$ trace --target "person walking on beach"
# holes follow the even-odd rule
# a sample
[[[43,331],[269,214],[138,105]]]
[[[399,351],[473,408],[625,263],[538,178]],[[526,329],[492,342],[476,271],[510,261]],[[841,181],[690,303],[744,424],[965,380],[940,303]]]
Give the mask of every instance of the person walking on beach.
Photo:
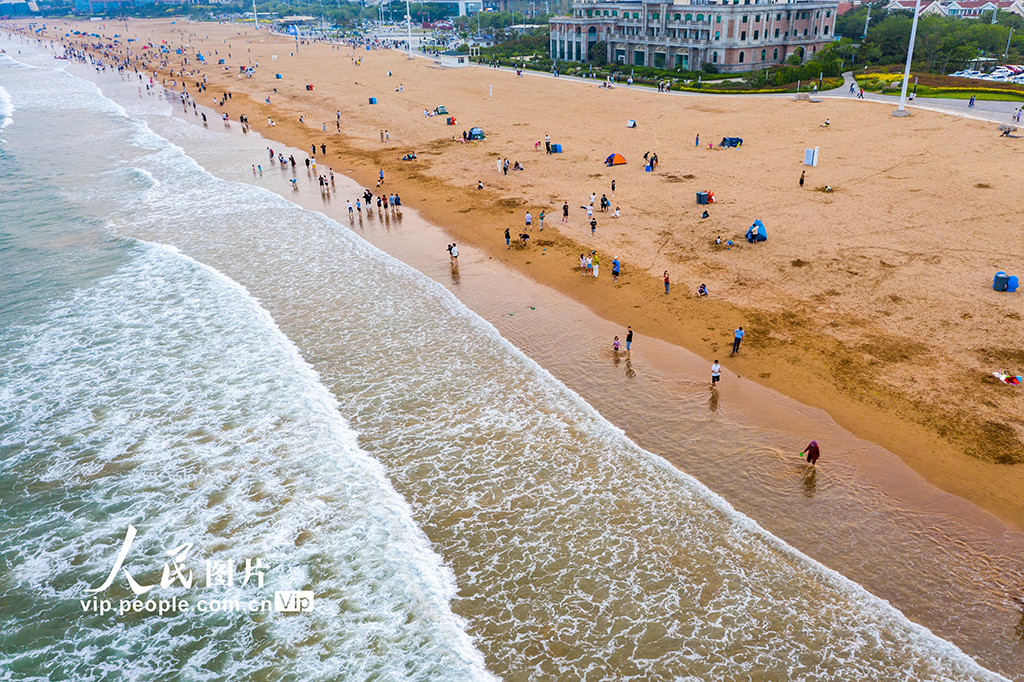
[[[569,209],[567,202],[564,202],[562,209],[562,223],[568,223]]]
[[[663,277],[665,292],[665,294],[668,295],[670,291],[670,277],[667,270],[663,272]]]
[[[503,168],[502,158],[501,160],[500,156],[497,160],[497,169],[499,173],[501,173]]]
[[[538,217],[539,221],[539,231],[543,231],[543,227],[545,215],[545,211],[542,209],[540,212]]]
[[[620,262],[616,255],[612,262],[612,272],[613,282],[617,282],[620,272]]]
[[[626,351],[629,352],[631,347],[631,345],[633,338],[633,331],[631,326],[627,326],[627,332],[625,341],[626,343]]]
[[[320,148],[321,148],[321,152],[324,156],[326,153],[326,147],[325,143],[321,143]]]
[[[742,325],[738,329],[734,330],[734,339],[733,346],[731,355],[738,353],[742,340],[745,335]]]
[[[592,262],[592,271],[594,279],[598,278],[600,261],[598,255],[594,251]]]
[[[612,347],[613,345],[613,350],[616,354],[619,352],[620,348],[620,344],[619,337],[615,335],[613,342]]]
[[[525,215],[525,225],[526,231],[531,231],[532,220],[532,216],[528,209]]]
[[[711,368],[711,382],[713,387],[717,384],[720,379],[720,372],[721,368],[718,360],[716,359],[713,364]]]
[[[546,154],[551,154],[551,140],[549,135],[545,133],[545,142]]]
[[[454,242],[451,246],[450,257],[451,255],[451,263],[456,266],[458,265],[458,259],[459,255],[457,246]]]
[[[614,198],[614,196],[616,185],[616,181],[613,179],[611,182],[611,192]]]
[[[695,147],[699,147],[700,146],[699,137],[699,132],[696,136],[695,141]]]
[[[805,178],[805,171],[802,171],[799,180],[799,186],[802,188],[804,186]]]
[[[382,168],[381,168],[379,172],[379,182],[382,186],[384,183],[384,172]]]
[[[504,231],[504,235],[506,242],[507,249],[510,249],[510,232],[508,228],[507,227]]]
[[[820,450],[818,442],[816,440],[812,440],[802,452],[801,454],[806,453],[806,461],[814,466],[820,457]]]

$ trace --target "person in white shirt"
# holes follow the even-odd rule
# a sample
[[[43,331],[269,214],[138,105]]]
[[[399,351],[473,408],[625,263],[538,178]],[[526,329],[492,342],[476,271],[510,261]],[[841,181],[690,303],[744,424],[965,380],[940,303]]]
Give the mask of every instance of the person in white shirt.
[[[717,359],[713,363],[711,370],[712,376],[712,387],[720,380],[720,365]]]

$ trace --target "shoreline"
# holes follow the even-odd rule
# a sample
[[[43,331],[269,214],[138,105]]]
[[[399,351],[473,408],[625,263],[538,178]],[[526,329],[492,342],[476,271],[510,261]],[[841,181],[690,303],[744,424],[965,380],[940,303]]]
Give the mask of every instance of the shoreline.
[[[457,290],[458,299],[496,326],[503,335],[611,419],[608,405],[617,406],[632,420],[612,419],[634,440],[688,474],[692,467],[644,439],[659,436],[646,410],[661,403],[669,409],[659,422],[666,425],[676,422],[670,402],[704,401],[706,363],[681,348],[646,337],[639,338],[634,366],[638,376],[626,385],[632,405],[607,401],[622,379],[608,384],[598,366],[608,367],[606,342],[612,332],[621,330],[616,323],[596,317],[591,309],[503,264],[490,265],[495,259],[470,246],[463,253],[464,284],[455,283],[441,249],[448,236],[443,227],[418,220],[410,210],[404,222],[392,219],[389,231],[381,222],[369,225],[363,238],[439,282]],[[959,532],[950,533],[938,519],[950,516],[983,530],[988,542],[964,544],[991,550],[1006,547],[1002,542],[990,543],[1007,531],[998,521],[961,500],[940,494],[891,455],[848,435],[828,435],[831,445],[817,485],[797,477],[793,460],[782,456],[803,445],[791,446],[806,432],[836,434],[838,430],[829,417],[731,374],[727,368],[720,403],[710,409],[712,425],[723,428],[737,420],[745,426],[789,433],[774,450],[755,450],[750,461],[767,459],[790,484],[797,483],[796,497],[819,509],[837,513],[829,498],[836,480],[848,482],[851,468],[867,490],[896,491],[897,510],[910,513],[899,525],[925,517],[927,529],[935,531],[952,547],[964,542]],[[303,189],[294,196],[300,206],[326,214],[345,227],[343,193],[326,202],[316,196],[315,184],[302,179]],[[738,501],[712,487],[736,508],[750,515],[744,506],[754,503],[764,528],[776,534],[778,490],[766,497],[762,488],[755,487],[757,500]],[[896,595],[886,575],[867,582],[874,594],[893,601],[915,622],[920,622],[922,612]],[[900,578],[905,581],[921,575],[917,562],[886,542],[890,552],[871,552],[878,563],[905,563],[914,570]],[[820,553],[831,545],[826,534],[817,551],[808,552],[806,535],[792,546],[848,576],[845,565]],[[544,321],[524,315],[505,316],[511,304],[523,305],[527,298],[548,316]],[[271,185],[280,174],[275,169],[255,183],[288,199],[287,184]],[[757,471],[743,471],[741,462],[728,462],[730,476],[743,488]],[[960,569],[942,577],[953,584],[974,584],[976,576],[967,580]],[[837,551],[851,553],[857,565],[863,562],[842,536],[835,536]],[[978,574],[986,581],[999,578],[987,561]],[[957,633],[934,625],[935,618],[928,618],[929,627],[947,638]],[[803,515],[796,507],[786,510],[786,516],[799,523]],[[573,334],[554,340],[563,325]],[[573,353],[561,353],[558,345],[566,343]],[[668,388],[661,401],[654,398],[661,388]],[[965,562],[965,568],[979,569],[978,563]],[[613,375],[623,368],[612,363]],[[191,117],[173,114],[194,124]],[[235,125],[231,133],[242,139]],[[861,572],[852,570],[860,583]],[[476,296],[476,306],[466,299]],[[578,384],[585,379],[597,384]],[[541,305],[551,298],[552,306]],[[793,538],[780,534],[789,543]]]
[[[459,273],[452,272],[442,251],[449,238],[445,229],[407,210],[403,219],[359,225],[346,223],[343,204],[336,198],[324,201],[300,172],[300,184],[307,183],[298,194],[268,187],[269,191],[332,219],[378,248],[446,287],[465,305],[492,325],[510,342],[580,396],[640,446],[686,475],[693,475],[727,503],[794,548],[894,604],[916,622],[953,641],[961,640],[938,601],[957,586],[976,585],[983,575],[988,598],[964,591],[961,596],[967,603],[991,605],[1013,591],[1024,536],[971,503],[941,491],[907,467],[898,457],[845,431],[821,410],[810,408],[727,371],[713,408],[707,399],[704,361],[679,346],[640,336],[634,358],[607,356],[607,340],[622,329],[585,307],[471,246],[462,250]],[[729,463],[716,480],[693,443],[685,444],[684,433],[709,429],[733,432],[740,427],[769,435],[749,445],[759,456]],[[843,498],[856,509],[881,503],[877,511],[884,520],[903,518],[891,543],[888,528],[870,540],[885,543],[894,554],[876,552],[870,561],[858,556],[855,548],[871,534],[852,517],[845,520],[863,535],[857,540],[834,530],[828,516],[846,508]],[[832,446],[816,480],[811,470],[787,457],[804,445],[803,433],[824,433]],[[922,550],[940,538],[951,546],[985,547],[991,556],[983,562],[960,558],[953,562],[943,550],[922,561]],[[702,425],[679,420],[677,409],[688,413],[695,405],[708,416]],[[944,586],[929,597],[918,595],[921,582]],[[1002,625],[1007,612],[997,608],[989,617]],[[557,336],[564,326],[572,330],[570,336]],[[984,659],[976,644],[967,647]],[[623,385],[620,373],[625,367],[628,379]],[[928,521],[920,529],[912,519]],[[806,513],[821,517],[809,523]],[[907,535],[917,539],[906,546]]]
[[[884,350],[894,337],[875,333],[875,354],[865,361],[861,349],[829,334],[830,326],[804,302],[764,307],[719,299],[703,300],[673,294],[670,305],[655,295],[660,264],[627,263],[619,286],[610,291],[604,280],[589,287],[568,264],[586,244],[586,237],[545,231],[544,256],[536,256],[538,244],[525,251],[506,251],[498,235],[506,226],[518,231],[519,213],[537,202],[523,203],[504,187],[479,193],[469,185],[455,185],[418,164],[411,168],[396,159],[411,146],[394,144],[374,151],[365,138],[311,130],[297,125],[297,96],[269,106],[240,91],[224,108],[236,121],[239,113],[248,112],[260,134],[301,149],[310,138],[325,139],[330,145],[328,164],[367,187],[375,186],[375,168],[384,167],[390,179],[398,174],[404,205],[414,207],[429,221],[443,226],[459,242],[472,244],[531,278],[583,304],[600,317],[633,326],[642,335],[663,340],[694,352],[709,362],[728,344],[728,330],[743,323],[751,332],[740,355],[728,362],[729,369],[812,407],[824,409],[844,428],[893,452],[930,482],[987,510],[1017,528],[1024,528],[1024,476],[1019,465],[996,464],[964,454],[964,445],[973,441],[983,446],[984,422],[974,428],[971,416],[958,407],[937,405],[928,398],[876,380],[877,364],[900,371],[907,352],[888,359]],[[458,146],[440,140],[415,150],[423,157],[459,153]],[[910,348],[911,360],[919,357],[923,368],[939,363],[932,349]],[[375,60],[406,60],[406,55],[383,51],[365,53]],[[282,124],[269,129],[261,125],[264,113],[278,117]],[[864,312],[855,310],[839,323],[859,324]],[[689,253],[672,268],[691,268]],[[558,269],[542,266],[541,258],[562,263]],[[255,79],[236,82],[250,90],[258,84]],[[496,72],[495,79],[516,79],[513,73]],[[805,343],[798,349],[791,339],[799,333]],[[601,249],[607,266],[611,253],[613,246]],[[637,92],[636,97],[659,98],[654,92]],[[636,324],[635,312],[643,309],[641,325]],[[211,92],[228,86],[211,82]],[[585,83],[567,81],[575,88],[585,87]],[[310,45],[307,53],[328,45]],[[687,289],[696,288],[687,275]],[[212,25],[187,23],[191,27]]]

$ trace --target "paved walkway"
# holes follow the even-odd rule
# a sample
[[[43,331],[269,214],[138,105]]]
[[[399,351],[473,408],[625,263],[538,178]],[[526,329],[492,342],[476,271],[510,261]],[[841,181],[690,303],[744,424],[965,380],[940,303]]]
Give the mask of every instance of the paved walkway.
[[[1011,101],[989,101],[977,100],[974,108],[968,108],[968,98],[960,99],[949,99],[917,97],[911,105],[908,92],[908,103],[905,108],[941,113],[978,120],[999,123],[1012,123],[1012,112],[1024,103]],[[640,90],[657,94],[670,94],[674,96],[693,97],[773,97],[791,98],[793,93],[728,94],[675,91],[669,93],[657,93],[655,89],[648,86],[630,85],[621,82],[614,85],[616,89],[623,88]],[[834,89],[818,93],[815,97],[856,99],[856,86],[854,94],[849,92],[850,85],[856,83],[851,72],[844,72],[844,85]],[[863,101],[892,105],[894,111],[898,106],[900,97],[865,92]],[[574,76],[560,75],[560,79],[576,81],[598,87],[603,81],[599,79],[591,79]],[[554,78],[553,74],[526,69],[522,72],[524,76]],[[516,71],[510,67],[500,67],[501,71]],[[479,68],[494,68],[483,65],[473,65]]]
[[[962,99],[927,98],[918,97],[910,104],[908,92],[907,109],[919,109],[979,120],[1000,123],[1012,123],[1012,112],[1021,106],[1022,102],[1008,101],[994,101],[976,100],[975,108],[968,107],[969,95]],[[844,85],[839,88],[821,93],[820,96],[828,98],[856,98],[856,93],[859,89],[855,87],[855,93],[851,94],[849,90],[850,85],[856,83],[851,72],[845,72],[844,77]],[[896,109],[899,103],[899,97],[865,92],[864,100],[890,104]]]

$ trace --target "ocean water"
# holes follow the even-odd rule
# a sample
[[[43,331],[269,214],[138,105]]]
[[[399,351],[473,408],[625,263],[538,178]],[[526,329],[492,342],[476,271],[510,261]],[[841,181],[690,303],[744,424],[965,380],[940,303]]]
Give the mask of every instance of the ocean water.
[[[30,679],[233,679],[786,680],[999,679],[953,645],[910,621],[889,604],[768,533],[695,480],[645,451],[438,284],[366,243],[355,230],[273,194],[260,186],[291,171],[270,167],[253,177],[250,144],[170,117],[171,104],[113,83],[110,97],[41,54],[0,58],[4,127],[0,151],[0,341],[0,518],[7,532],[0,536],[0,675]],[[279,589],[314,592],[315,607],[303,613],[94,613],[82,607],[111,570],[130,523],[139,533],[123,567],[159,599],[271,599]],[[266,585],[206,586],[207,562],[232,562],[237,581],[259,557]],[[196,585],[160,585],[164,565],[195,571]],[[103,591],[116,605],[133,597],[125,572]]]

